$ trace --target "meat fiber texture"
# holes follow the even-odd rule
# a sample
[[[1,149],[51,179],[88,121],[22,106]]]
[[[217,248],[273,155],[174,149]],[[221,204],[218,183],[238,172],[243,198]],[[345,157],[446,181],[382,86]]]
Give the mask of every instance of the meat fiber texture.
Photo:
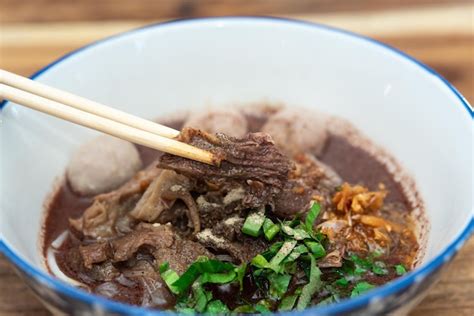
[[[94,195],[112,190],[120,186],[132,177],[143,166],[138,152],[136,148],[132,143],[107,135],[102,135],[81,145],[73,155],[67,168],[67,177],[72,188],[76,192],[82,195]]]
[[[292,166],[292,162],[276,148],[270,136],[263,133],[250,133],[240,139],[231,137],[218,133],[214,135],[198,130],[190,128],[184,128],[180,135],[180,140],[191,145],[210,151],[221,160],[220,166],[213,166],[184,158],[168,154],[163,155],[160,159],[159,167],[166,169],[172,169],[179,173],[192,178],[196,178],[217,183],[221,183],[227,181],[238,181],[248,183],[257,182],[261,186],[268,186],[276,188],[279,190],[283,187],[288,178],[288,173]]]

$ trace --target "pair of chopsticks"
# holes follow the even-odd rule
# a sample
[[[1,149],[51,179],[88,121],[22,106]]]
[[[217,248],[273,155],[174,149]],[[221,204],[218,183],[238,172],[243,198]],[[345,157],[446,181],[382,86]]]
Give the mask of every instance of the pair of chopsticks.
[[[4,70],[0,69],[0,97],[25,106],[92,129],[138,144],[168,153],[209,164],[216,164],[216,160],[210,152],[198,148],[175,140],[180,132],[166,126],[141,118],[70,93],[65,91],[54,88]]]

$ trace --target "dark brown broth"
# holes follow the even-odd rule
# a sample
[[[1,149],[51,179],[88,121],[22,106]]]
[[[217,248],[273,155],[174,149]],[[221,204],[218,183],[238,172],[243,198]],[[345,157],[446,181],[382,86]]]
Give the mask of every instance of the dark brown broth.
[[[325,163],[329,165],[346,181],[352,184],[360,184],[365,186],[372,190],[377,190],[379,184],[383,184],[389,192],[385,200],[386,202],[401,203],[406,206],[406,209],[410,209],[409,204],[400,184],[394,180],[393,175],[389,173],[385,165],[380,162],[367,152],[350,144],[347,140],[340,136],[333,135],[329,137],[322,155],[319,158]]]

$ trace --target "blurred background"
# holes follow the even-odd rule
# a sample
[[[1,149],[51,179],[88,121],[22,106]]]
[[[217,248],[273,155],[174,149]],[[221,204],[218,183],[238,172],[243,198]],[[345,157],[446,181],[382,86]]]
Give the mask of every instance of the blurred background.
[[[234,15],[268,15],[293,18],[326,24],[342,28],[372,37],[402,50],[432,67],[457,87],[470,103],[474,104],[474,0],[222,0],[13,0],[0,0],[0,67],[24,75],[30,75],[66,53],[98,39],[148,24],[179,18]],[[433,288],[425,299],[410,315],[474,315],[474,239],[470,239],[445,275],[443,280]],[[0,256],[0,315],[50,315],[31,294],[13,272],[4,258]]]

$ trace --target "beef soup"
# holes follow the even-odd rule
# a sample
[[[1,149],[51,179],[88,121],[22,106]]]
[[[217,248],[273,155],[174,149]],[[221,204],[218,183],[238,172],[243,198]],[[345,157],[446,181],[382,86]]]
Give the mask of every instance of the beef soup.
[[[374,147],[346,122],[335,118],[278,107],[262,106],[240,109],[210,111],[165,124],[182,130],[179,140],[213,152],[220,160],[219,168],[137,146],[131,148],[129,143],[101,137],[81,146],[72,159],[63,181],[46,209],[43,240],[45,261],[51,273],[90,292],[121,302],[152,308],[194,313],[258,313],[306,308],[311,305],[328,304],[359,295],[402,275],[414,267],[420,258],[422,224],[419,219],[421,204],[409,182],[389,171],[386,162],[393,160],[386,154],[375,155]]]

